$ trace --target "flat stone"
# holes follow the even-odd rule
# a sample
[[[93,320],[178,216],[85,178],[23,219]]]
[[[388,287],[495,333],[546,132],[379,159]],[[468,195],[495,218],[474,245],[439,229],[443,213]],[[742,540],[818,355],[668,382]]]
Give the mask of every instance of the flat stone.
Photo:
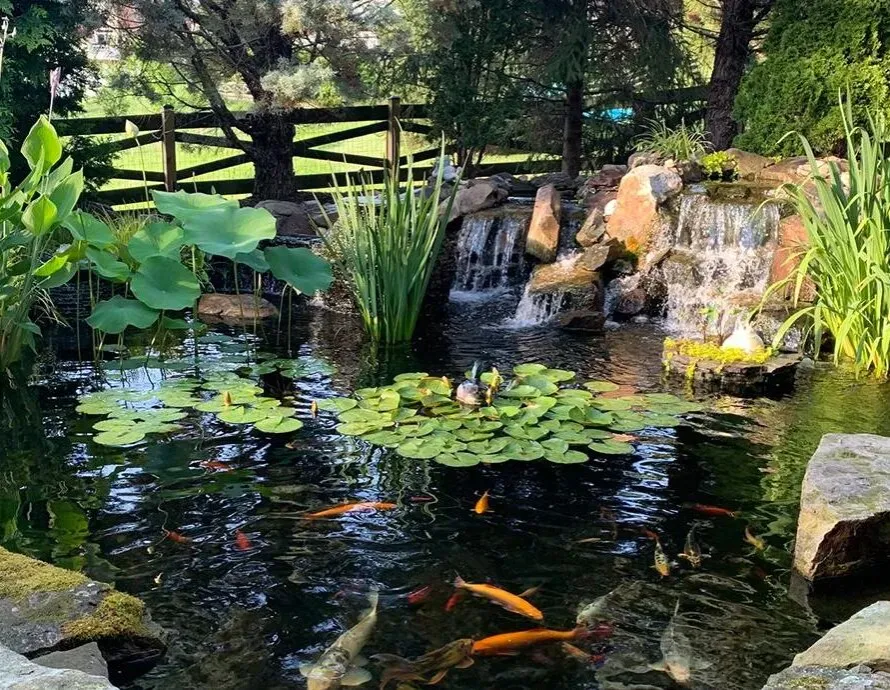
[[[108,670],[107,665],[96,642],[92,642],[69,650],[54,652],[34,658],[34,662],[45,667],[61,669],[75,669],[94,676],[108,678]]]
[[[598,208],[592,208],[588,214],[584,222],[575,237],[577,243],[583,247],[590,247],[594,245],[601,239],[605,232],[605,227],[604,216],[602,210]]]
[[[734,158],[736,162],[736,171],[741,179],[753,179],[766,167],[773,165],[774,161],[770,158],[736,148],[726,149],[726,153]]]
[[[54,668],[35,663],[5,647],[0,646],[0,688],[7,690],[115,690],[115,686],[105,678],[87,674],[79,670]]]
[[[805,651],[795,656],[792,666],[816,666],[834,668],[848,668],[862,664],[879,671],[890,671],[890,601],[879,601],[860,611],[846,621],[828,631],[822,638]]]
[[[257,203],[255,207],[266,210],[276,218],[276,233],[281,236],[316,236],[315,226],[307,209],[302,203],[289,201],[273,200],[265,200]]]
[[[867,434],[826,434],[810,460],[803,480],[800,509],[794,555],[794,567],[807,580],[842,576],[865,570],[886,561],[888,550],[887,532],[890,527],[890,438]]]
[[[580,266],[590,271],[597,271],[603,267],[612,257],[613,252],[611,246],[607,244],[591,246],[584,250],[579,260]]]
[[[556,325],[565,330],[600,334],[604,332],[606,319],[604,315],[601,311],[597,311],[584,309],[577,309],[558,313],[555,321]]]
[[[526,240],[526,253],[546,263],[552,262],[556,258],[559,240],[559,235],[561,212],[561,194],[554,185],[545,185],[538,190]]]
[[[803,181],[803,177],[798,172],[800,167],[808,162],[807,156],[799,156],[783,160],[763,168],[756,176],[757,179],[768,182],[778,184],[797,183]]]
[[[770,677],[767,683],[762,690],[890,690],[890,674],[883,672],[875,672],[867,668],[840,669],[811,666],[792,667]]]
[[[449,222],[463,216],[496,206],[507,199],[509,194],[509,188],[505,182],[495,179],[490,180],[467,180],[456,193],[449,218]],[[443,213],[447,202],[443,201],[440,208]]]
[[[793,385],[795,373],[802,358],[799,354],[779,354],[761,364],[753,363],[731,363],[725,364],[712,360],[693,358],[682,354],[665,352],[664,361],[666,373],[676,377],[681,377],[695,386],[706,389],[718,390],[740,396],[761,394],[767,392],[783,390]]]
[[[607,228],[609,236],[623,241],[629,250],[635,252],[648,247],[652,237],[660,226],[659,208],[668,200],[677,195],[683,188],[682,180],[677,173],[664,167],[653,165],[643,165],[634,169],[622,179],[618,192],[617,205],[614,212],[609,219]]]
[[[275,317],[279,312],[277,308],[267,300],[263,298],[255,298],[253,294],[232,295],[217,293],[203,294],[198,303],[198,316],[205,320],[216,320],[231,323],[258,320]]]
[[[599,274],[595,271],[590,270],[582,263],[581,254],[577,256],[551,264],[544,264],[535,267],[528,284],[528,288],[531,293],[547,293],[585,289],[599,282]]]

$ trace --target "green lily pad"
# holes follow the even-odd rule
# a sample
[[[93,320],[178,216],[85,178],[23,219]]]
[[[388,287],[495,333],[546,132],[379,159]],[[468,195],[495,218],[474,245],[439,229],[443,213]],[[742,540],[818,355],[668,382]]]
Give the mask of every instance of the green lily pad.
[[[511,458],[506,455],[502,454],[487,454],[477,456],[480,462],[484,464],[497,464],[501,463],[508,462]]]
[[[565,454],[569,449],[569,445],[567,441],[559,438],[550,438],[540,442],[546,452],[550,453]]]
[[[578,464],[586,462],[589,458],[585,453],[574,450],[567,450],[566,452],[560,453],[553,451],[549,451],[545,453],[545,459],[551,462],[559,464]]]
[[[621,398],[598,398],[591,402],[591,404],[601,410],[608,411],[626,411],[632,408],[632,402]]]
[[[79,413],[90,415],[105,415],[119,408],[117,404],[110,402],[95,400],[80,403],[75,409]]]
[[[529,385],[519,385],[502,391],[498,394],[503,397],[514,398],[535,398],[542,394],[536,387]]]
[[[548,368],[542,364],[532,363],[526,363],[515,366],[513,370],[516,375],[521,377],[534,375],[544,371]]]
[[[666,414],[650,413],[643,416],[648,427],[663,428],[670,428],[678,426],[682,423],[681,419],[675,416]]]
[[[404,457],[415,459],[431,459],[443,453],[441,444],[435,442],[418,439],[410,439],[399,444],[396,450],[398,454]]]
[[[467,450],[478,455],[489,455],[499,453],[507,447],[510,442],[508,438],[501,437],[499,438],[494,438],[484,441],[471,442],[467,444]]]
[[[531,386],[535,388],[543,395],[551,395],[559,390],[559,387],[549,379],[541,375],[532,375],[534,376],[523,377],[522,384],[526,386]]]
[[[128,446],[139,442],[143,440],[145,436],[145,432],[137,428],[121,428],[116,430],[105,431],[94,436],[93,441],[98,444],[108,446],[117,447]]]
[[[441,464],[451,467],[470,467],[480,464],[480,459],[476,456],[469,453],[457,453],[447,454],[441,454],[435,457],[435,461]]]
[[[365,440],[375,445],[394,448],[406,439],[399,433],[391,431],[378,431],[373,433],[362,436]]]
[[[243,424],[255,424],[267,418],[267,414],[265,411],[238,406],[232,406],[217,415],[217,418],[225,423],[238,425]]]
[[[459,440],[467,443],[487,440],[493,438],[494,434],[490,432],[484,432],[468,429],[459,429],[453,432],[455,437]]]
[[[339,413],[347,411],[357,407],[358,403],[355,399],[340,397],[338,398],[331,398],[318,401],[318,408],[322,410]]]
[[[394,381],[398,382],[405,381],[409,381],[420,380],[429,377],[429,374],[425,372],[407,372],[395,376]]]
[[[518,461],[533,461],[544,457],[546,451],[540,443],[533,441],[519,441],[514,444],[508,445],[501,453],[507,455],[510,459]]]
[[[597,453],[611,455],[624,455],[633,454],[635,449],[631,444],[627,443],[610,440],[605,440],[598,442],[594,442],[589,444],[588,448]]]
[[[549,369],[549,368],[539,372],[539,375],[557,383],[567,382],[575,378],[575,373],[567,370],[555,369]]]
[[[346,423],[337,424],[336,429],[340,434],[350,436],[361,436],[373,431],[377,431],[381,428],[375,424],[371,424],[364,422],[350,422]]]
[[[593,398],[593,394],[590,391],[582,389],[567,388],[561,390],[553,396],[562,402],[565,399],[589,400]]]
[[[295,432],[304,426],[300,420],[288,417],[270,416],[255,423],[254,428],[261,432],[274,434]]]
[[[618,385],[608,381],[599,380],[585,382],[583,385],[587,390],[597,393],[613,392],[619,389]]]

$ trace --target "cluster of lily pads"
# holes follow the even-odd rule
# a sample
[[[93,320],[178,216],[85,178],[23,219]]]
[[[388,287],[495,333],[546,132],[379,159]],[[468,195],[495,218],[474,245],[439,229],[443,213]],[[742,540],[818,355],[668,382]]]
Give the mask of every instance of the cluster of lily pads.
[[[497,371],[486,372],[480,378],[488,402],[478,407],[464,406],[452,398],[452,381],[420,372],[397,375],[391,385],[358,390],[353,397],[340,397],[319,401],[319,408],[336,413],[340,434],[359,437],[371,444],[393,449],[403,457],[434,460],[447,466],[464,467],[485,463],[543,460],[564,464],[584,463],[589,457],[589,452],[608,455],[633,454],[632,434],[650,428],[674,427],[682,423],[682,415],[699,410],[701,406],[667,393],[620,395],[619,386],[607,381],[590,381],[574,384],[576,373],[531,363],[515,366],[513,380],[504,382]]]

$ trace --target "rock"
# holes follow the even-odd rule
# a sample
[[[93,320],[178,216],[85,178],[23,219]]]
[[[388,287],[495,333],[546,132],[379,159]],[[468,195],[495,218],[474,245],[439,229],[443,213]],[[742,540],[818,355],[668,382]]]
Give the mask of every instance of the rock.
[[[592,272],[596,272],[606,264],[612,256],[612,246],[604,244],[586,248],[578,261],[580,266]]]
[[[112,690],[116,689],[106,678],[87,674],[79,670],[51,668],[28,660],[27,658],[0,645],[0,686],[6,690]]]
[[[557,326],[565,330],[586,332],[599,334],[604,332],[605,321],[606,321],[604,314],[600,311],[596,311],[583,309],[579,309],[562,312],[556,316],[555,322]]]
[[[608,204],[617,198],[617,187],[613,188],[603,189],[585,193],[584,189],[579,196],[579,203],[589,212],[598,209],[606,215],[609,215],[605,211]]]
[[[276,233],[281,236],[293,236],[304,235],[313,236],[317,234],[309,213],[303,203],[288,201],[267,200],[258,202],[254,207],[266,210],[276,218]]]
[[[198,303],[198,314],[202,319],[216,320],[226,322],[240,322],[258,320],[275,317],[279,312],[277,308],[264,298],[257,298],[252,294],[233,295],[217,293],[203,294]]]
[[[603,211],[604,217],[607,221],[614,214],[617,208],[617,195],[616,198],[609,200],[604,206]]]
[[[703,172],[701,166],[695,161],[687,161],[678,161],[673,168],[680,177],[684,184],[693,184],[701,182],[703,178]]]
[[[794,556],[794,568],[809,581],[820,579],[848,575],[886,561],[890,520],[890,438],[866,434],[826,434],[810,460],[802,483],[801,502]]]
[[[807,156],[799,156],[797,157],[789,158],[765,167],[756,175],[756,179],[777,184],[798,183],[804,179],[797,173],[801,165],[808,163]]]
[[[787,278],[794,272],[801,260],[801,250],[805,250],[808,245],[808,235],[800,215],[793,215],[780,220],[778,231],[777,247],[774,253],[770,269],[770,283],[774,283]],[[815,297],[815,286],[808,277],[802,286],[801,297],[804,301],[812,301]],[[792,299],[794,291],[794,285],[789,285],[781,295],[786,299]]]
[[[603,167],[585,180],[578,194],[582,196],[590,195],[602,189],[608,189],[617,188],[622,177],[626,174],[628,170],[627,166],[608,164]]]
[[[890,601],[878,601],[857,613],[848,620],[833,628],[807,650],[795,656],[792,667],[814,666],[845,669],[859,665],[864,665],[878,671],[890,671]]]
[[[815,172],[812,165],[808,160],[796,168],[796,175],[801,179],[805,179],[817,176],[822,177],[827,179],[831,177],[833,168],[836,167],[842,175],[849,172],[849,165],[847,160],[834,156],[831,156],[816,160]]]
[[[583,247],[590,247],[597,243],[602,237],[605,232],[604,216],[602,210],[598,208],[593,208],[588,214],[584,222],[575,237],[577,243]]]
[[[548,186],[552,186],[562,192],[569,192],[573,193],[581,186],[581,179],[572,177],[563,172],[554,172],[535,177],[530,180],[531,184],[539,189]]]
[[[770,158],[736,148],[726,149],[726,153],[734,158],[736,162],[736,171],[740,179],[744,179],[753,180],[765,168],[774,164],[774,161]]]
[[[631,171],[636,168],[645,165],[659,165],[663,159],[658,153],[652,152],[637,152],[632,154],[631,154],[628,160],[627,167]]]
[[[645,310],[647,303],[647,295],[644,289],[638,287],[623,293],[618,299],[615,304],[614,313],[625,317],[636,316]]]
[[[165,650],[165,635],[162,629],[151,621],[143,603],[134,597],[115,591],[110,585],[92,581],[81,575],[0,548],[0,644],[18,653],[29,655],[57,651],[96,641],[107,662],[112,679],[133,677],[146,671],[157,662]]]
[[[791,667],[777,674],[771,676],[762,690],[890,690],[890,674],[882,672],[874,672],[870,669],[859,667],[851,669],[842,669],[811,667]]]
[[[33,661],[38,664],[49,668],[66,669],[73,669],[81,671],[89,675],[108,678],[108,667],[96,642],[92,642],[69,650],[54,652],[37,657]]]
[[[546,293],[587,288],[599,281],[599,274],[586,268],[581,261],[582,255],[577,255],[569,259],[549,264],[537,265],[533,271],[528,284],[529,293]]]
[[[622,179],[618,192],[617,206],[608,223],[609,236],[621,240],[632,251],[637,251],[648,246],[652,235],[656,232],[660,223],[659,207],[682,190],[683,183],[679,175],[661,166],[643,165],[634,169]]]
[[[536,198],[533,212],[528,231],[526,243],[526,252],[544,262],[552,262],[556,257],[558,248],[561,210],[561,195],[553,185],[547,185],[539,189]]]
[[[502,180],[492,179],[488,180],[469,180],[463,184],[456,194],[449,218],[450,222],[460,217],[493,207],[506,200],[509,194],[509,187]],[[447,202],[443,201],[440,207],[443,213]]]

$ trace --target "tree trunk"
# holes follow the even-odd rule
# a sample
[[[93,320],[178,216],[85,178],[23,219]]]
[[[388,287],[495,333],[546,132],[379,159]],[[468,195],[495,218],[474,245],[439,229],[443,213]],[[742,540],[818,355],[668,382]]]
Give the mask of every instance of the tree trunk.
[[[584,85],[583,80],[573,80],[567,84],[564,120],[563,148],[562,157],[562,171],[573,178],[577,177],[581,170],[583,145],[582,141],[583,131]]]
[[[731,147],[733,139],[738,132],[738,126],[733,117],[734,104],[750,53],[750,45],[757,22],[755,18],[759,3],[755,0],[723,0],[721,26],[716,45],[714,65],[709,86],[705,124],[713,149],[719,151]]]
[[[255,172],[253,197],[258,200],[295,200],[298,190],[294,170],[292,149],[294,138],[294,127],[280,115],[268,113],[251,117],[247,128],[252,138],[250,153]]]

